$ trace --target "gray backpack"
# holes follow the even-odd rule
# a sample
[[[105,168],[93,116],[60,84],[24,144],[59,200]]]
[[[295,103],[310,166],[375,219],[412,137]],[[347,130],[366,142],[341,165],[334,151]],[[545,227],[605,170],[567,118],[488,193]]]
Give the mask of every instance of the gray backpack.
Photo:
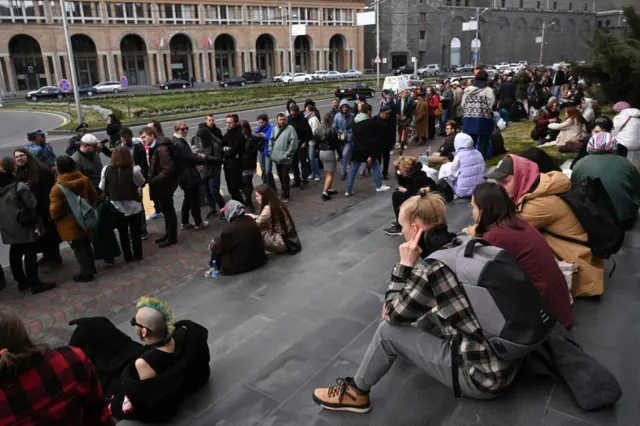
[[[427,257],[439,261],[448,267],[455,275],[458,282],[463,288],[484,335],[496,356],[505,360],[515,360],[520,359],[546,341],[557,320],[548,303],[541,295],[524,272],[518,262],[504,250],[490,245],[487,241],[466,236],[458,236],[449,244]],[[453,345],[452,352],[456,354],[458,348]]]

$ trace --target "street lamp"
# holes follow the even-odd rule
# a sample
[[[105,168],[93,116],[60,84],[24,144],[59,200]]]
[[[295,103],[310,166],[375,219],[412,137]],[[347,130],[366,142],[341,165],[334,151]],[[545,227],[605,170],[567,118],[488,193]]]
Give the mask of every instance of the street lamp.
[[[542,28],[541,43],[540,52],[540,56],[539,60],[540,64],[543,64],[543,51],[545,39],[545,32],[547,28],[549,28],[557,23],[558,22],[554,21],[551,24],[547,25],[547,23],[543,22]]]
[[[84,122],[82,107],[80,103],[80,96],[78,88],[76,68],[68,29],[66,4],[65,6],[65,0],[60,0],[60,5],[62,16],[63,25],[65,40],[69,62],[69,75],[72,85],[78,120],[78,124]]]
[[[380,36],[379,13],[379,5],[383,0],[374,0],[373,6],[367,6],[363,8],[366,10],[370,10],[373,8],[375,12],[376,30],[376,87],[380,87]]]
[[[474,67],[478,66],[480,50],[479,28],[480,24],[480,16],[491,9],[486,8],[480,12],[480,7],[476,7],[476,15],[475,19],[477,24],[476,27],[475,44]]]

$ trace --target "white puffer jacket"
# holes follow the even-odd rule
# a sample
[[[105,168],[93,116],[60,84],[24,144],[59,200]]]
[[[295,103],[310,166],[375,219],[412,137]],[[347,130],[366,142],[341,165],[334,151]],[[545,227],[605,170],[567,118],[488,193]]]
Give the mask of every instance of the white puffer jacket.
[[[634,108],[628,108],[621,111],[613,120],[614,128],[612,133],[616,138],[618,143],[624,145],[629,150],[640,150],[640,109]]]

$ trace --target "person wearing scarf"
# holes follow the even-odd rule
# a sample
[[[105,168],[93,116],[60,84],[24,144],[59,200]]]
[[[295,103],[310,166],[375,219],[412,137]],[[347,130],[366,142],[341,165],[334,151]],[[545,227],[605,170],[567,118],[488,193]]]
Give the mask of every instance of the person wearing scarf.
[[[626,158],[616,154],[618,144],[616,139],[610,132],[601,132],[592,136],[587,145],[587,155],[576,164],[571,175],[571,182],[576,183],[587,177],[600,178],[613,204],[618,217],[625,229],[632,229],[638,218],[638,210],[640,206],[640,171]]]
[[[465,88],[462,99],[462,106],[464,111],[463,128],[463,132],[471,136],[474,142],[475,146],[486,159],[492,156],[489,150],[489,144],[490,138],[494,130],[493,111],[493,107],[495,103],[495,96],[493,91],[487,84],[488,75],[486,71],[482,70],[476,74],[474,85]]]

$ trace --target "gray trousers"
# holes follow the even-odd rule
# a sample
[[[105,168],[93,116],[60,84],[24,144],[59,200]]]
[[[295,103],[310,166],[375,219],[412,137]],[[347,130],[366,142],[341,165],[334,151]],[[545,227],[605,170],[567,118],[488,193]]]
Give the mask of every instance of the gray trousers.
[[[437,380],[448,388],[453,389],[450,346],[446,341],[414,326],[394,326],[383,320],[379,325],[360,366],[354,378],[356,385],[362,390],[368,392],[389,370],[398,357],[405,359]],[[498,395],[482,393],[462,371],[458,370],[461,395],[477,399],[491,399]]]

